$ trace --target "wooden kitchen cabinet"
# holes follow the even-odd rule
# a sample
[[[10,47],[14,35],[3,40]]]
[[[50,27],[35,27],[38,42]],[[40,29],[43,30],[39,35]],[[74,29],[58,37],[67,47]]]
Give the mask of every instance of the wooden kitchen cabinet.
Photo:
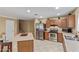
[[[49,40],[49,32],[45,32],[45,40]]]
[[[58,25],[58,21],[56,20],[51,20],[50,24],[53,25]]]
[[[50,19],[50,23],[48,24],[51,24],[47,26],[50,27],[52,25],[56,25],[62,28],[66,28],[67,26],[67,18],[65,16],[64,19]],[[47,22],[48,22],[48,21],[47,20]]]
[[[75,15],[71,15],[67,17],[67,27],[72,28],[76,27],[75,26]]]
[[[66,16],[61,19],[57,19],[57,20],[52,18],[48,18],[50,19],[46,21],[46,28],[48,28],[52,25],[57,25],[62,28],[74,28],[75,26],[75,15],[69,15],[67,16]]]
[[[67,19],[61,19],[60,22],[61,22],[60,25],[61,28],[66,28],[67,26]]]
[[[46,23],[46,28],[49,28],[50,26],[50,20],[47,20]]]
[[[57,33],[57,42],[63,43],[63,34],[61,33]]]
[[[60,28],[62,26],[61,21],[62,20],[57,20],[57,24]]]
[[[18,44],[18,52],[33,52],[33,40],[27,40],[25,41],[18,41],[17,46]]]

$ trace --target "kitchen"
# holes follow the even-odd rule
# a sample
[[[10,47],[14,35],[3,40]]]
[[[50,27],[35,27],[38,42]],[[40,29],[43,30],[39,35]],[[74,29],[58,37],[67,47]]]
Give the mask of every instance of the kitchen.
[[[64,42],[62,41],[61,36],[62,35],[62,32],[68,32],[68,33],[72,33],[73,29],[75,28],[75,15],[69,15],[64,17],[59,17],[59,18],[49,18],[46,20],[46,23],[43,24],[42,26],[44,27],[43,35],[46,35],[43,37],[44,38],[44,40],[51,40],[51,38],[59,38],[55,40],[59,42]],[[40,21],[42,22],[41,20],[39,21],[38,19],[38,22],[40,22]],[[54,37],[52,37],[54,35]],[[71,21],[72,20],[72,21]],[[39,31],[38,31],[39,32]],[[49,38],[50,38],[50,39]],[[60,39],[61,39],[61,40]]]
[[[77,22],[76,24],[77,20],[76,18],[78,18],[76,14],[77,13],[75,9],[75,11],[72,11],[67,14],[68,15],[55,17],[41,18],[43,17],[39,18],[38,18],[30,20],[21,20],[23,19],[16,20],[15,18],[14,23],[16,25],[8,25],[11,27],[9,28],[14,27],[13,30],[14,28],[14,32],[12,32],[13,34],[14,34],[12,39],[11,41],[9,40],[6,41],[9,42],[9,41],[13,43],[10,44],[11,51],[15,52],[19,51],[17,52],[23,52],[21,51],[26,52],[26,51],[29,52],[45,52],[43,51],[54,52],[56,51],[61,52],[72,51],[70,47],[71,47],[70,43],[72,42],[69,40],[71,37],[67,39],[66,36],[72,35],[73,33],[73,37],[77,37],[75,36],[79,33],[77,31],[76,33]],[[7,28],[7,32],[6,33],[8,32],[11,33],[8,31],[12,29]],[[36,16],[38,16],[38,14],[33,14]],[[67,41],[69,44],[70,45],[67,45]],[[10,19],[11,21],[11,18],[7,18]],[[74,45],[73,45],[73,46],[77,47]],[[12,24],[11,22],[10,24]],[[9,37],[8,39],[10,39]],[[4,45],[6,45],[5,43]],[[75,49],[74,51],[76,51]],[[13,19],[12,20],[13,22]]]

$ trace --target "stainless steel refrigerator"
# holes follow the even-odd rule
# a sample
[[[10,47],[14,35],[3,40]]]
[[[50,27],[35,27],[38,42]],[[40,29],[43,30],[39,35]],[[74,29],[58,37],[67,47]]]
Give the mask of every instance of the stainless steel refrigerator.
[[[36,39],[41,40],[45,39],[44,38],[44,24],[41,22],[37,23],[36,24]]]

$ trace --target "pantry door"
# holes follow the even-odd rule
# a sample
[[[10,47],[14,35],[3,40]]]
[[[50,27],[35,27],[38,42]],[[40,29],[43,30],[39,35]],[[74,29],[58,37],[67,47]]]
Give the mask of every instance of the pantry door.
[[[13,39],[14,35],[14,20],[6,20],[6,41],[11,41]]]

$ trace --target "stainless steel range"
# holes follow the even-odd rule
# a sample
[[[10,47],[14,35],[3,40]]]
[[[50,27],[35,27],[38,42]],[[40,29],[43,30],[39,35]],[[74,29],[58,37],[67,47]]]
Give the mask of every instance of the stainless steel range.
[[[49,40],[57,42],[57,34],[58,30],[51,30],[49,33]]]
[[[57,42],[57,33],[50,33],[49,36],[49,40]]]

